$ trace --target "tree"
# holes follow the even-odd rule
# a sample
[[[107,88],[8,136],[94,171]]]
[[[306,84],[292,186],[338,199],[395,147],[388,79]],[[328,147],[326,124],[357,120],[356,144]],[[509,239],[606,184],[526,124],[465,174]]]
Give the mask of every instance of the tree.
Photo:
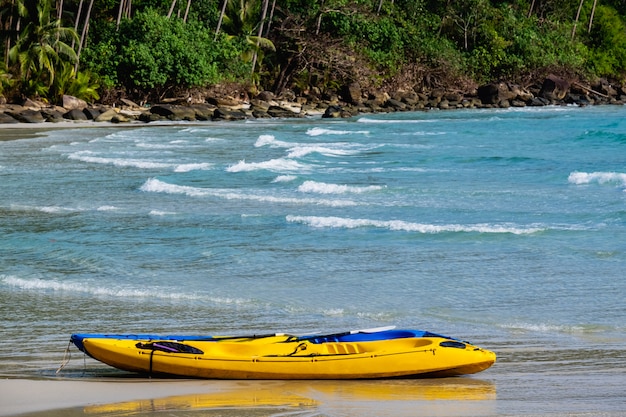
[[[77,59],[75,51],[63,40],[77,40],[77,35],[73,28],[62,27],[59,19],[51,20],[52,0],[39,0],[34,8],[25,9],[21,12],[28,11],[21,16],[27,21],[16,43],[9,51],[10,62],[19,63],[19,70],[23,80],[39,81],[46,85],[50,86],[54,80],[56,68],[63,62],[75,63]]]

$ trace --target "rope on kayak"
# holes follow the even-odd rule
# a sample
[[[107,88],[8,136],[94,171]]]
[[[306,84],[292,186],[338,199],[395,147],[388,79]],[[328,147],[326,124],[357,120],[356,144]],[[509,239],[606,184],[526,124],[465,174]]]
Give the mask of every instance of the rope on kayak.
[[[307,349],[307,344],[308,343],[304,342],[298,345],[292,353],[285,355],[286,356],[292,356],[299,352],[299,351],[303,351]]]
[[[66,349],[64,355],[62,362],[58,369],[56,370],[55,374],[57,374],[64,369],[64,368],[69,362],[71,358],[71,354],[70,347],[72,342],[70,340]]]

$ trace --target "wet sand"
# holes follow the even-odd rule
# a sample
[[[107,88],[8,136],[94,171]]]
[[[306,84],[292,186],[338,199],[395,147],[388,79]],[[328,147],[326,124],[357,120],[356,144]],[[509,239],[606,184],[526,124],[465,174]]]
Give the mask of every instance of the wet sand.
[[[165,412],[169,416],[198,416],[229,415],[236,416],[274,415],[285,413],[293,415],[356,416],[414,416],[418,409],[421,415],[438,416],[495,416],[495,388],[492,383],[468,378],[457,378],[421,380],[347,381],[221,381],[203,380],[121,379],[113,378],[109,380],[43,380],[9,379],[0,380],[1,416],[21,416],[40,417],[53,415],[74,416],[108,416],[117,415],[150,416]]]

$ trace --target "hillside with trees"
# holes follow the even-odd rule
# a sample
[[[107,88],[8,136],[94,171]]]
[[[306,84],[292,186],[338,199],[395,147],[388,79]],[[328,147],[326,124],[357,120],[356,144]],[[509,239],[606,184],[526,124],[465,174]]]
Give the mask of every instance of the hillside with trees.
[[[56,104],[65,93],[90,101],[114,102],[123,96],[140,102],[152,102],[205,90],[242,86],[250,93],[266,90],[279,94],[285,92],[324,94],[358,81],[362,88],[386,91],[408,88],[447,88],[467,90],[490,81],[509,80],[523,85],[551,73],[579,80],[605,78],[621,84],[626,74],[626,0],[439,0],[30,0],[0,0],[0,23],[3,58],[0,64],[0,96],[9,101],[30,97]]]

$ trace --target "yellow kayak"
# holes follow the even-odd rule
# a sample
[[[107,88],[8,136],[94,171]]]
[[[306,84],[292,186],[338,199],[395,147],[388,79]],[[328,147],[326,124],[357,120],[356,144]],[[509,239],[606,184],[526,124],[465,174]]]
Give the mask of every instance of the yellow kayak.
[[[477,373],[490,367],[496,360],[495,353],[459,340],[419,330],[374,330],[368,331],[355,331],[329,335],[297,336],[281,334],[254,336],[173,336],[137,335],[73,334],[71,340],[79,349],[95,359],[111,366],[127,371],[151,375],[170,375],[199,378],[224,379],[362,379],[423,376],[434,377],[452,376]]]

